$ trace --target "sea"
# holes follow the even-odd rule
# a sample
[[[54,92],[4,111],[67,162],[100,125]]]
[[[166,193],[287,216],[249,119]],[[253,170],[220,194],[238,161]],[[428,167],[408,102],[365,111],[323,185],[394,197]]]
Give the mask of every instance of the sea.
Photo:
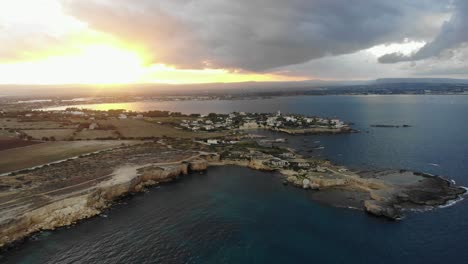
[[[394,222],[368,215],[359,210],[344,208],[334,208],[313,200],[310,192],[281,184],[282,180],[278,174],[228,166],[211,168],[203,174],[192,174],[173,183],[153,188],[144,193],[132,195],[121,200],[113,207],[101,215],[69,227],[37,233],[11,249],[0,253],[0,263],[266,263],[468,263],[468,202],[461,200],[451,205],[423,212],[408,212],[402,221]],[[321,157],[357,170],[380,169],[406,169],[440,175],[463,186],[468,186],[468,95],[360,95],[356,96],[302,96],[259,99],[161,102],[151,101],[117,104],[86,105],[82,107],[97,109],[124,109],[137,111],[166,110],[186,113],[273,112],[293,113],[337,118],[350,123],[361,133],[341,135],[324,135],[288,136],[271,132],[269,136],[287,138],[290,146],[310,155]],[[396,125],[410,125],[405,128],[382,128],[370,126],[375,124]]]

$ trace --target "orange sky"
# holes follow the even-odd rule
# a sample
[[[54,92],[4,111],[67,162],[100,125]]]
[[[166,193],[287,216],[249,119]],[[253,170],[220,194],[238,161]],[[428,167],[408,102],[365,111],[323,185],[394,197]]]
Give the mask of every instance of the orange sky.
[[[297,81],[318,79],[327,80],[358,80],[391,77],[422,77],[428,74],[440,77],[458,77],[466,75],[465,70],[468,45],[458,45],[465,41],[462,24],[458,30],[444,33],[442,25],[450,22],[452,17],[464,19],[463,12],[431,9],[415,13],[411,4],[401,5],[383,1],[368,1],[374,6],[370,15],[364,8],[357,9],[327,8],[336,6],[327,0],[267,3],[270,7],[260,12],[251,6],[263,6],[266,2],[259,0],[220,1],[202,0],[195,5],[192,1],[124,0],[0,0],[0,84],[109,84],[164,83],[176,84],[263,81]],[[375,23],[375,9],[387,20]],[[328,17],[332,17],[338,21],[330,25]],[[445,44],[437,49],[430,49],[436,44]],[[357,20],[347,24],[349,16]],[[362,36],[342,32],[359,32]],[[456,34],[448,39],[444,34]],[[395,8],[401,11],[387,13]],[[415,56],[421,50],[423,55]]]
[[[172,83],[177,84],[198,83],[259,81],[292,81],[308,79],[303,77],[293,77],[282,74],[244,72],[239,70],[215,69],[179,69],[163,63],[149,64],[144,51],[129,45],[122,39],[118,40],[102,32],[93,30],[86,24],[65,14],[62,9],[59,0],[14,0],[14,1],[0,1],[0,29],[10,31],[13,37],[2,44],[16,53],[11,59],[0,59],[0,84],[117,84],[140,83]],[[40,45],[42,40],[38,38],[39,45],[21,47],[16,45],[21,42],[14,39],[14,35],[20,34],[18,28],[28,30],[45,32],[49,37],[60,40],[57,45]],[[35,34],[31,32],[31,38],[35,38]]]

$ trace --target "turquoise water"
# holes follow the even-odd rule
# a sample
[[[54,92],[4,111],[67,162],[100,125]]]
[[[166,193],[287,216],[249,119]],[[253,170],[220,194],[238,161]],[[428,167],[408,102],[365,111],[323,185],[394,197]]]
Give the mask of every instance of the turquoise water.
[[[312,201],[307,191],[283,186],[278,175],[234,167],[212,168],[204,175],[192,175],[174,183],[129,198],[106,213],[106,217],[97,217],[70,228],[39,234],[0,257],[0,263],[311,263],[436,263],[451,262],[464,263],[468,257],[468,203],[462,201],[453,206],[422,213],[410,213],[403,221],[396,223],[372,217],[355,210],[332,208]],[[289,137],[289,143],[305,153],[325,157],[338,163],[357,168],[405,168],[447,176],[468,187],[468,96],[325,96],[321,97],[286,97],[262,100],[154,103],[151,107],[146,102],[144,107],[187,112],[220,112],[243,111],[272,112],[277,110],[325,116],[336,116],[355,125],[363,133],[337,136],[311,136]],[[371,128],[369,124],[410,124],[412,128]],[[309,151],[316,145],[325,146],[323,150]]]

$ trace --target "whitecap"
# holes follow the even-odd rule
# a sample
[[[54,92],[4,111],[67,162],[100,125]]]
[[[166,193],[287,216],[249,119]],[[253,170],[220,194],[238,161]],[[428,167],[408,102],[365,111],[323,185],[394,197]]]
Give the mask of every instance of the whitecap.
[[[437,206],[440,208],[445,208],[450,207],[463,200],[465,199],[462,197],[457,198],[459,199],[452,200],[447,203],[444,205]]]

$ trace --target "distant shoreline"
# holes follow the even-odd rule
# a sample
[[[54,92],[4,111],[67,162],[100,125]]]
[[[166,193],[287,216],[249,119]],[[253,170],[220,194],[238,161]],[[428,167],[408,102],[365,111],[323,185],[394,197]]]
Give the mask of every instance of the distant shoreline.
[[[125,100],[121,101],[99,102],[92,102],[88,103],[78,102],[75,104],[56,104],[48,106],[48,105],[33,106],[27,107],[24,109],[39,111],[57,111],[64,110],[67,108],[94,109],[93,107],[89,108],[91,106],[119,104],[147,103],[183,102],[210,101],[232,101],[255,100],[267,100],[276,98],[287,97],[297,97],[301,96],[320,97],[325,97],[329,96],[333,97],[338,96],[347,96],[351,97],[360,96],[425,96],[468,96],[468,92],[463,94],[335,94],[313,95],[286,95],[264,96],[250,96],[231,98],[220,98],[202,99],[198,98],[188,99],[181,100],[176,98],[171,99],[169,98],[157,98],[149,100]]]

